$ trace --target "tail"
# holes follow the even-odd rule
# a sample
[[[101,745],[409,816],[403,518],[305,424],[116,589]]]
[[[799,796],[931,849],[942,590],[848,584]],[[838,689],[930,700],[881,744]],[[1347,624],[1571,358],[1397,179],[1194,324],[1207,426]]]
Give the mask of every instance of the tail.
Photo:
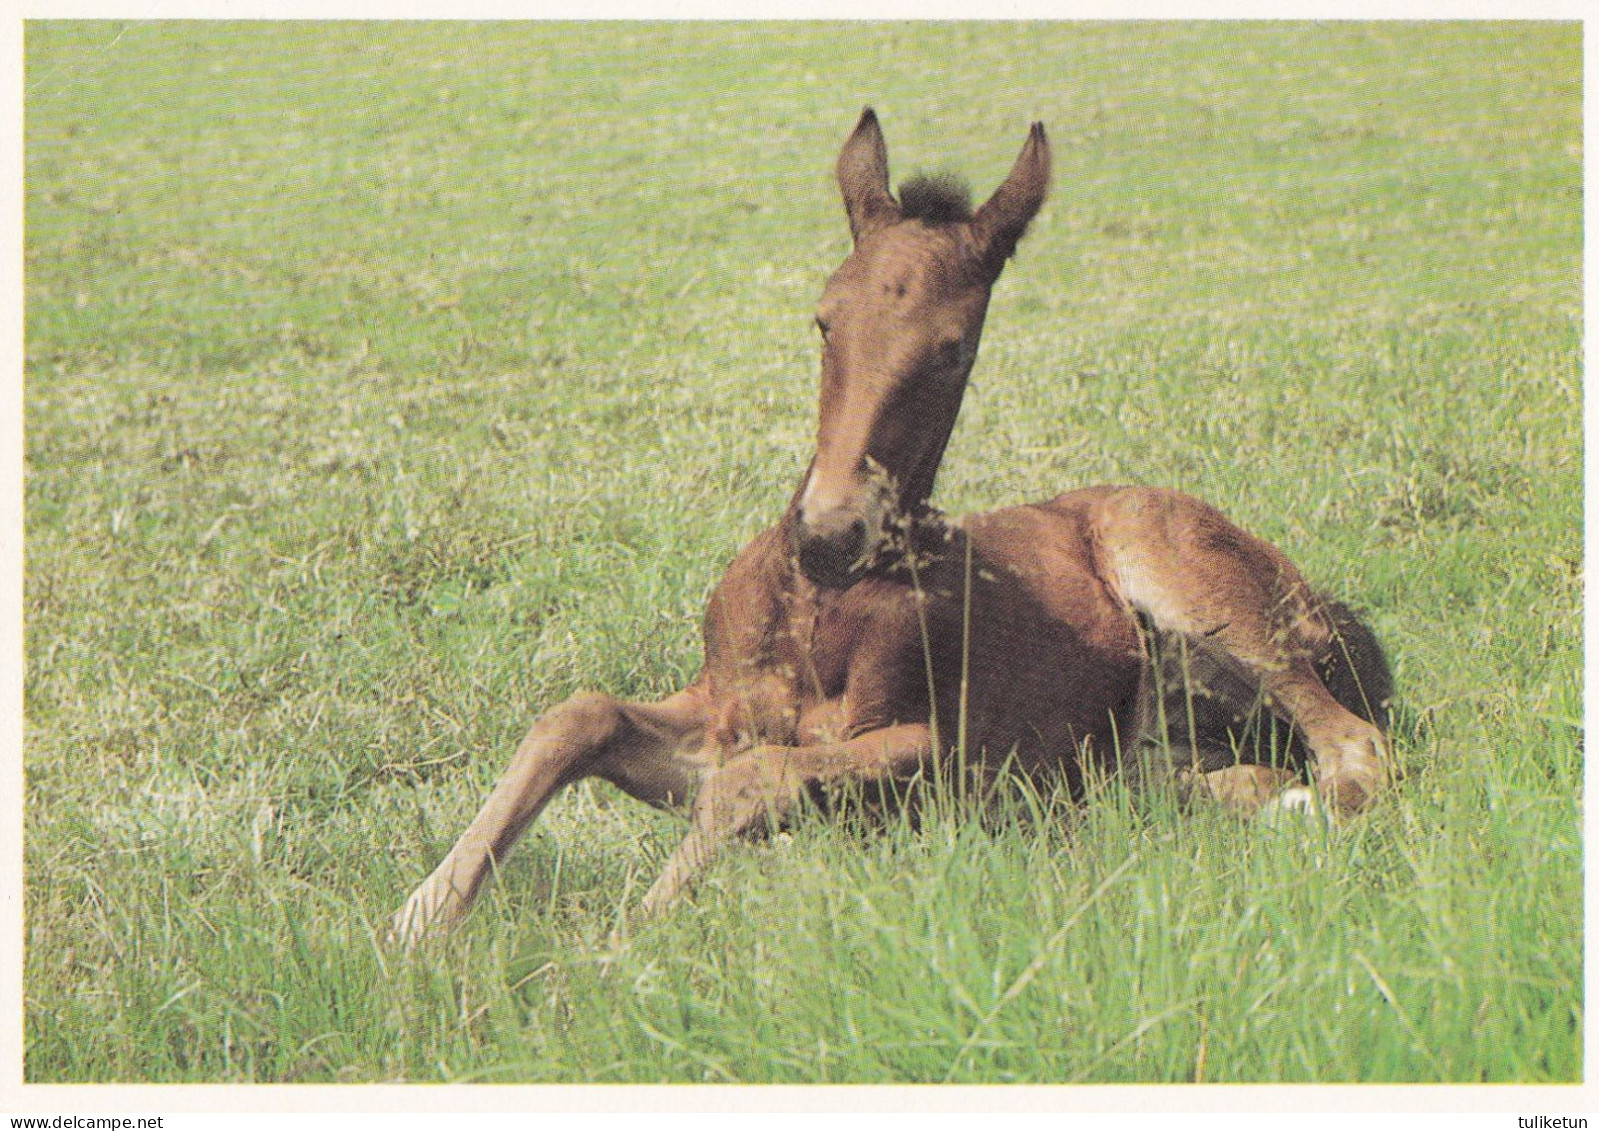
[[[1316,669],[1328,689],[1343,707],[1387,733],[1391,725],[1394,688],[1391,670],[1384,652],[1374,633],[1346,603],[1328,600],[1322,606],[1332,630],[1332,648]]]

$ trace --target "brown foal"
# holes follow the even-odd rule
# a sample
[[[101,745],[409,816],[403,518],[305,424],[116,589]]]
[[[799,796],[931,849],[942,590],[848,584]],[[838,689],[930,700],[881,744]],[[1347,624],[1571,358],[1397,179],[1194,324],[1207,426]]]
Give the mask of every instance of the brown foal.
[[[977,352],[991,289],[1047,194],[1051,153],[1042,124],[1035,124],[1007,180],[974,212],[958,187],[920,179],[890,193],[885,140],[869,109],[843,147],[836,169],[855,246],[826,286],[816,316],[823,347],[816,455],[781,520],[742,550],[710,597],[704,625],[705,669],[689,687],[657,703],[626,702],[598,693],[577,694],[536,721],[476,818],[394,918],[395,935],[407,942],[461,919],[495,866],[560,788],[595,775],[652,805],[689,809],[691,829],[642,902],[646,914],[678,900],[722,845],[782,822],[802,796],[824,796],[843,785],[895,787],[960,754],[965,766],[1061,775],[1078,791],[1086,768],[1163,768],[1189,794],[1207,794],[1248,813],[1265,805],[1352,813],[1368,803],[1385,780],[1387,667],[1372,635],[1343,606],[1318,599],[1286,556],[1200,501],[1162,488],[1096,487],[950,522],[927,503]],[[1278,727],[1286,743],[1240,741],[1249,726]],[[1299,763],[1309,763],[1313,789],[1300,784]]]

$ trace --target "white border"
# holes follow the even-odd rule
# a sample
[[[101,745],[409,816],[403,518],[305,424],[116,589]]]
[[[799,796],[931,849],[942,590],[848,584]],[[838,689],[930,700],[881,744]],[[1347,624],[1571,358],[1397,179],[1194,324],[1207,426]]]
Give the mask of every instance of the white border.
[[[475,1122],[510,1124],[493,1113],[537,1113],[540,1125],[561,1113],[650,1112],[653,1121],[693,1112],[866,1112],[916,1114],[918,1128],[947,1121],[936,1113],[989,1113],[1035,1122],[1026,1113],[1075,1113],[1072,1123],[1167,1124],[1175,1113],[1206,1113],[1205,1124],[1244,1128],[1291,1117],[1307,1131],[1349,1120],[1306,1113],[1357,1113],[1384,1126],[1515,1128],[1512,1116],[1599,1114],[1595,1042],[1585,1033],[1585,1084],[1568,1086],[1448,1085],[853,1086],[259,1085],[30,1085],[22,1083],[22,567],[22,327],[22,20],[67,18],[196,19],[438,19],[442,5],[414,0],[192,0],[24,2],[5,17],[0,20],[0,117],[10,127],[0,157],[6,207],[0,215],[0,258],[5,274],[0,354],[11,361],[0,389],[0,569],[0,805],[17,819],[0,822],[0,1130],[7,1115],[167,1114],[166,1127],[253,1125],[269,1113],[296,1113],[297,1122],[381,1125],[388,1131],[438,1125],[439,1113],[471,1111]],[[449,19],[928,19],[1492,19],[1583,20],[1589,5],[1568,0],[1525,2],[1328,2],[1240,0],[1194,4],[1139,0],[1063,3],[1050,0],[815,0],[803,5],[754,4],[737,0],[600,0],[591,4],[457,0],[446,8]],[[1596,417],[1585,397],[1585,484],[1592,483]],[[1585,878],[1590,940],[1599,881],[1590,866]],[[1588,184],[1585,158],[1585,225],[1590,231],[1599,212]],[[1591,89],[1599,68],[1584,43],[1584,91]],[[1584,658],[1590,672],[1599,664],[1599,642],[1587,635]],[[1585,293],[1585,340],[1592,340],[1592,295]],[[1584,556],[1591,559],[1599,539],[1588,521]],[[1594,278],[1595,252],[1585,246],[1585,281]],[[1596,689],[1585,688],[1585,711],[1593,718]],[[1585,1002],[1594,1002],[1595,979],[1589,966]],[[1584,115],[1584,154],[1591,152],[1591,131]]]

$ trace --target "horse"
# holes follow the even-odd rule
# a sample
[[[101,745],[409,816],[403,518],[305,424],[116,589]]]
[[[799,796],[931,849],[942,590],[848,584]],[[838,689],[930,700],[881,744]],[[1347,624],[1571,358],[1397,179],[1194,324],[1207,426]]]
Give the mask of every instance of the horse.
[[[639,908],[647,916],[678,902],[719,851],[737,838],[755,838],[792,817],[803,799],[871,789],[890,795],[937,767],[1063,777],[1076,797],[1095,768],[1130,774],[1155,762],[1190,796],[1210,796],[1239,811],[1308,810],[1337,820],[1365,809],[1387,781],[1389,668],[1373,634],[1345,605],[1318,597],[1285,554],[1192,496],[1152,486],[1089,486],[1040,502],[949,520],[929,500],[967,386],[993,286],[1048,194],[1052,152],[1042,123],[1034,123],[1008,177],[979,208],[959,181],[919,176],[890,191],[887,148],[875,113],[867,107],[840,152],[835,171],[854,246],[825,286],[815,316],[822,356],[815,454],[780,519],[739,552],[707,601],[703,669],[688,687],[657,702],[634,702],[591,691],[570,697],[534,723],[473,821],[393,918],[392,936],[409,944],[460,921],[497,865],[558,790],[596,776],[644,803],[688,813],[690,828]],[[1273,732],[1267,743],[1240,741],[1254,719]]]

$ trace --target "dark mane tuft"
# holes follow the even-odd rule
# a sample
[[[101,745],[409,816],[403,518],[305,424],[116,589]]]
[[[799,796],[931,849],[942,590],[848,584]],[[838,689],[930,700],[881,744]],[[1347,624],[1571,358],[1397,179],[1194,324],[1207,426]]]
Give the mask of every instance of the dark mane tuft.
[[[969,221],[973,214],[970,189],[963,179],[948,173],[927,174],[917,173],[899,185],[901,211],[904,219],[921,221],[931,225],[955,223]]]

